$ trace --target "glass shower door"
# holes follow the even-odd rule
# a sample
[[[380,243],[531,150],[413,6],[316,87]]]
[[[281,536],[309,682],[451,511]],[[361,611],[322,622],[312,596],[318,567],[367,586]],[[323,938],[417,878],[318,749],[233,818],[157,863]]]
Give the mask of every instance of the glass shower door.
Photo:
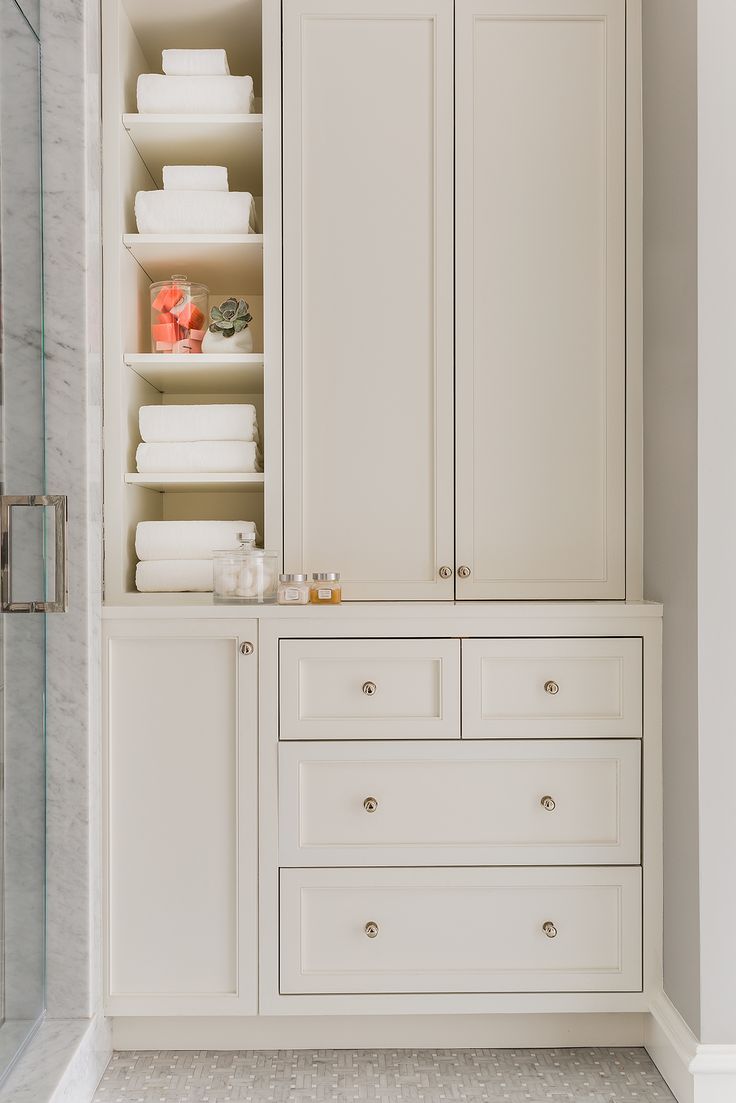
[[[45,483],[40,62],[39,41],[16,0],[0,0],[0,397],[2,417],[0,435],[0,811],[0,1080],[4,1077],[43,1015],[45,968],[45,788],[46,611],[64,608],[65,588],[63,547],[65,500],[53,500],[56,516],[50,519]]]

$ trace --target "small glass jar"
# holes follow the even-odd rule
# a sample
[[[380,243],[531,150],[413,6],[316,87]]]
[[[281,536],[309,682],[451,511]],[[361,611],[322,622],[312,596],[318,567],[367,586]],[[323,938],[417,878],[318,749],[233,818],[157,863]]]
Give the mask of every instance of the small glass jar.
[[[209,291],[205,285],[193,282],[183,275],[173,275],[170,280],[156,282],[150,285],[151,313],[151,348],[154,353],[195,354],[202,352],[202,343],[208,324]]]
[[[339,572],[322,572],[313,574],[313,580],[310,590],[310,603],[320,605],[332,605],[341,603],[342,595]]]
[[[307,574],[280,574],[277,601],[281,605],[307,605],[310,601],[310,588]]]
[[[254,535],[250,533],[238,533],[239,549],[214,551],[214,589],[213,598],[215,603],[240,604],[267,604],[276,602],[278,576],[278,553],[256,548]]]

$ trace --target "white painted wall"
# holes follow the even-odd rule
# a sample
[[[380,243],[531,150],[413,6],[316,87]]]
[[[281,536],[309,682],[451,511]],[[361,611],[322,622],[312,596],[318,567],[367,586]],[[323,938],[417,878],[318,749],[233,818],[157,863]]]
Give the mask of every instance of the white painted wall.
[[[700,1028],[700,944],[698,887],[697,494],[697,121],[696,44],[697,0],[643,0],[644,201],[645,559],[645,596],[665,603],[663,671],[664,691],[664,973],[666,993],[697,1035]]]
[[[734,621],[736,613],[736,228],[736,5],[733,0],[700,0],[698,7],[698,299],[699,321],[698,356],[698,527],[700,843],[701,1042],[716,1044],[736,1044],[736,797],[736,712],[733,701],[736,664]]]

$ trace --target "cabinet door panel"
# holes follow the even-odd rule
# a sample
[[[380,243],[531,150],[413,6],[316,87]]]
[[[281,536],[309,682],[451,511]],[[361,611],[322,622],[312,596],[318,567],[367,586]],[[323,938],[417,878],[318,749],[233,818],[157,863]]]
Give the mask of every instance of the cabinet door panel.
[[[284,239],[285,555],[287,570],[341,570],[345,597],[356,599],[452,598],[453,578],[440,579],[438,568],[453,565],[453,239],[452,0],[284,0]]]
[[[256,659],[239,654],[240,637],[255,639],[256,622],[136,622],[108,624],[106,653],[107,715],[106,764],[107,786],[107,1011],[112,1014],[251,1014],[256,1012],[256,717]]]
[[[470,577],[457,583],[460,598],[625,598],[625,296],[625,0],[458,0],[456,49],[457,343],[457,562],[471,567]]]

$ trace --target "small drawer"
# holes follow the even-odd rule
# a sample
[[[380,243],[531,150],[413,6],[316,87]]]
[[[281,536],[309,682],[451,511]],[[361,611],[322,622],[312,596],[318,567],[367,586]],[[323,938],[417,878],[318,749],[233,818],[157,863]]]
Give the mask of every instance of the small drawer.
[[[642,647],[640,638],[602,638],[550,639],[492,639],[463,641],[463,738],[639,738],[642,732]]]
[[[458,640],[317,640],[281,640],[280,651],[280,739],[287,740],[428,739],[452,739],[460,737],[460,644]]]
[[[642,982],[641,912],[641,871],[636,867],[572,869],[286,869],[281,871],[281,991],[285,994],[359,993],[584,992],[640,991]]]
[[[637,740],[499,741],[431,744],[411,743],[284,743],[279,749],[279,836],[281,866],[488,865],[566,865],[637,864],[640,859],[640,745]]]

